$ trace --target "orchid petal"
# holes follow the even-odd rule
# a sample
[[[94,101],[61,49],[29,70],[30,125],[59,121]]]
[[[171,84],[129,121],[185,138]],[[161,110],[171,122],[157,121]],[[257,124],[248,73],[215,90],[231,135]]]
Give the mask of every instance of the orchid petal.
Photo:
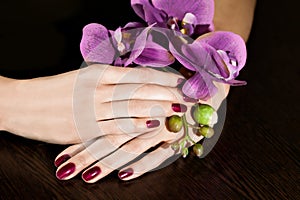
[[[205,47],[205,48],[207,52],[210,56],[214,62],[215,63],[210,63],[211,68],[210,66],[209,72],[210,70],[214,75],[216,77],[220,76],[221,79],[225,79],[230,77],[230,72],[227,66],[227,61],[229,60],[226,53],[225,54],[224,56],[223,51],[218,51],[209,45],[204,43],[201,44]],[[200,41],[198,40],[194,41],[198,43]]]
[[[155,8],[151,6],[152,7],[144,7],[145,11],[145,20],[148,24],[149,25],[155,23],[159,24],[160,27],[167,28],[167,26],[166,22],[167,16],[163,11],[156,9]]]
[[[186,57],[191,64],[193,65],[197,72],[198,71],[205,71],[213,77],[210,78],[217,80],[224,80],[230,76],[229,71],[228,71],[225,63],[219,55],[219,59],[217,63],[221,63],[220,66],[215,63],[214,54],[219,54],[212,47],[207,44],[203,43],[201,43],[197,40],[196,40],[191,44],[183,45],[182,52]]]
[[[148,1],[150,0],[131,0],[131,6],[137,15],[143,19],[144,21],[145,19],[145,14],[144,7],[147,6],[151,6],[150,2]]]
[[[242,86],[247,84],[247,82],[246,81],[234,80],[227,80],[229,81],[225,81],[223,82],[231,85],[234,86]]]
[[[138,28],[143,28],[144,26],[142,23],[138,22],[131,22],[127,23],[124,27],[124,29],[129,30],[129,29]]]
[[[207,100],[215,94],[216,94],[217,90],[217,88],[212,81],[210,75],[209,75],[205,72],[197,72],[197,73],[187,80],[183,86],[182,91],[185,95],[191,98],[205,100]]]
[[[124,59],[121,59],[121,57],[118,57],[114,60],[113,65],[116,66],[123,66],[124,64]]]
[[[138,58],[135,59],[134,62],[135,63],[139,65],[145,66],[156,67],[165,67],[174,63],[175,59],[170,52],[169,52],[164,48],[158,44],[150,41],[146,44],[145,48]]]
[[[210,68],[215,67],[213,64],[211,57],[211,55],[206,51],[205,46],[200,43],[196,41],[195,40],[192,44],[188,44],[183,46],[182,48],[182,52],[190,61],[194,66],[197,71],[199,71],[203,69],[216,71]]]
[[[170,38],[172,39],[170,43],[170,50],[176,59],[185,67],[190,70],[195,71],[205,70],[212,71],[216,73],[220,72],[214,68],[216,68],[215,64],[214,64],[210,54],[206,50],[205,46],[208,46],[205,44],[200,43],[196,41],[195,40],[192,44],[186,43],[180,36],[178,37],[174,37]]]
[[[115,30],[113,35],[117,43],[123,42],[122,41],[122,34],[120,26],[119,28]]]
[[[214,31],[214,27],[213,24],[199,24],[201,25],[196,25],[194,29],[194,34],[199,36],[200,35],[206,34],[206,33]]]
[[[186,68],[190,70],[195,71],[196,70],[194,65],[195,64],[188,60],[188,59],[184,54],[182,51],[183,46],[186,45],[184,41],[183,41],[181,36],[174,36],[176,37],[169,38],[170,42],[169,45],[169,49],[173,56]]]
[[[245,43],[241,36],[237,34],[231,32],[221,31],[215,31],[217,32],[209,33],[204,35],[199,38],[200,41],[208,44],[217,50],[222,50],[228,53],[231,58],[234,58],[237,63],[237,66],[232,65],[230,62],[226,63],[231,73],[233,73],[236,71],[240,71],[244,66],[246,62],[247,55],[247,51]]]
[[[146,45],[148,34],[149,31],[151,27],[148,27],[142,30],[141,30],[140,34],[136,37],[134,45],[131,51],[130,57],[129,57],[124,66],[128,66],[128,65],[132,64],[135,59],[140,56],[140,55],[143,51]]]
[[[162,11],[153,7],[149,0],[131,0],[131,5],[133,9],[139,17],[140,17],[150,25],[150,24],[157,23],[162,25],[164,21],[166,18],[166,14]]]
[[[90,62],[96,62],[100,63],[111,64],[113,61],[115,53],[115,51],[109,39],[109,32],[105,27],[100,24],[93,23],[86,25],[83,29],[83,34],[82,39],[80,45],[80,50],[83,57],[85,61]]]
[[[191,13],[195,16],[197,20],[197,24],[211,24],[213,19],[214,13],[214,1],[212,0],[152,0],[152,2],[153,6],[157,9],[162,10],[170,16],[177,17],[177,18],[182,20],[186,14],[187,13]]]

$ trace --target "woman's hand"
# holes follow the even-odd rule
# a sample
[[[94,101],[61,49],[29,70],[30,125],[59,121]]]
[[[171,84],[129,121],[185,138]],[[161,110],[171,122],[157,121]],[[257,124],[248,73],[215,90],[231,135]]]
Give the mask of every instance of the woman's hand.
[[[86,143],[70,146],[58,155],[55,161],[55,165],[58,167],[56,175],[58,179],[65,180],[72,178],[82,171],[82,179],[89,183],[93,183],[99,180],[109,174],[116,169],[120,169],[119,178],[123,180],[129,180],[138,177],[147,172],[169,164],[180,157],[180,152],[176,152],[171,148],[171,144],[182,138],[184,134],[183,130],[177,133],[171,132],[165,127],[165,117],[159,117],[155,119],[160,121],[160,126],[153,130],[150,130],[138,136],[126,135],[108,135],[90,141]],[[229,86],[224,84],[216,83],[219,90],[217,94],[207,102],[201,102],[212,105],[217,110],[229,92]],[[189,110],[186,114],[187,121],[190,122],[193,120],[191,115],[190,108],[195,103],[186,103]],[[197,142],[204,137],[193,134],[192,128],[190,128],[189,133],[193,141]],[[155,147],[152,151],[146,152],[153,147]]]
[[[0,101],[1,129],[28,138],[52,143],[65,144],[71,144],[84,142],[101,136],[110,135],[115,135],[111,137],[123,136],[119,138],[126,138],[126,135],[137,136],[142,133],[157,130],[159,123],[156,118],[168,116],[180,111],[181,96],[176,96],[178,82],[183,77],[173,73],[163,72],[148,68],[124,68],[105,65],[92,65],[85,68],[54,76],[25,80],[16,80],[1,78],[0,91],[3,94]]]

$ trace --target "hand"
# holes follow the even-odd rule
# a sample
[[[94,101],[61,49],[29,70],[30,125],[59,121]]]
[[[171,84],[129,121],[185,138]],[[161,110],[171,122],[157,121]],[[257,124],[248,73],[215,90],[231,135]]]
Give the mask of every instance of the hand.
[[[5,130],[24,137],[51,143],[66,144],[72,144],[84,142],[105,135],[139,134],[153,130],[158,125],[154,118],[159,117],[163,117],[175,113],[171,104],[180,100],[174,95],[178,81],[182,76],[171,73],[161,72],[154,69],[146,68],[123,68],[104,65],[92,65],[85,68],[54,76],[25,80],[10,81],[10,89],[5,88],[5,92],[0,89],[4,97],[1,97],[1,128]],[[154,110],[153,105],[155,105],[160,109]]]
[[[180,153],[173,150],[170,145],[182,138],[184,134],[183,130],[177,133],[170,132],[165,125],[165,118],[157,118],[160,122],[160,126],[154,130],[145,133],[135,137],[128,135],[108,135],[82,144],[72,145],[59,154],[56,159],[55,164],[58,167],[56,175],[59,179],[64,180],[70,179],[83,171],[82,176],[83,180],[89,183],[93,183],[108,175],[116,169],[120,169],[119,176],[122,180],[130,180],[138,177],[152,170],[175,161],[176,159],[180,157]],[[218,94],[216,95],[207,102],[201,102],[212,105],[217,110],[222,102],[226,97],[229,91],[229,86],[224,84],[216,83],[219,90]],[[189,134],[193,141],[197,142],[203,138],[203,136],[196,136],[190,127]],[[193,120],[190,111],[186,112],[187,121],[191,122]],[[186,103],[189,109],[195,104],[192,103]],[[151,147],[156,147],[147,153],[146,153]]]

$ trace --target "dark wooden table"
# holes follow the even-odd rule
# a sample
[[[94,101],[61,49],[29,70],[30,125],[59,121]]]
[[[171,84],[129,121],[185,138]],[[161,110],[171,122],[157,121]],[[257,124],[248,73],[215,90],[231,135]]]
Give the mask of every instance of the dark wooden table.
[[[25,139],[4,132],[0,133],[0,199],[110,199],[288,199],[293,200],[300,199],[299,188],[299,178],[300,174],[299,163],[299,101],[300,70],[299,59],[299,28],[295,27],[299,24],[298,7],[291,2],[273,1],[258,1],[252,32],[248,44],[248,61],[239,78],[248,82],[248,86],[232,88],[227,100],[227,109],[225,125],[221,137],[212,151],[204,159],[198,159],[191,155],[185,159],[179,159],[167,167],[147,174],[135,180],[127,182],[119,181],[116,171],[95,184],[85,184],[79,176],[69,181],[60,181],[56,179],[53,161],[57,154],[67,146],[49,144]],[[78,49],[82,25],[98,20],[106,24],[111,23],[111,28],[124,23],[131,17],[117,17],[108,19],[109,12],[101,13],[104,17],[100,20],[96,17],[102,3],[98,1],[79,1],[60,3],[63,9],[54,9],[50,3],[45,10],[31,9],[22,9],[22,1],[15,1],[17,8],[12,2],[1,14],[1,20],[2,24],[0,37],[1,43],[1,74],[18,78],[24,78],[47,75],[63,72],[80,65],[81,59]],[[36,49],[41,41],[34,41],[26,47],[24,40],[31,37],[33,32],[40,34],[43,44],[40,49]],[[12,51],[8,52],[7,49],[14,50],[20,55],[20,60],[14,60]],[[120,13],[118,9],[130,9],[128,5],[124,3],[117,8],[114,13]],[[41,59],[33,60],[30,54],[34,49]],[[47,18],[56,10],[52,21]],[[59,34],[47,30],[58,30]],[[18,32],[13,31],[17,29],[11,23],[18,27]],[[41,16],[40,20],[34,15]],[[66,15],[59,15],[60,11]]]

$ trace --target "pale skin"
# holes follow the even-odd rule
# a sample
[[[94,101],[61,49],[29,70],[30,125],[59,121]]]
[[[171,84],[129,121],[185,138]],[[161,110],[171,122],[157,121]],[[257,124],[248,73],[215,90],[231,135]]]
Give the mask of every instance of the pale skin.
[[[94,183],[109,174],[116,169],[119,169],[119,177],[123,180],[130,180],[138,177],[156,168],[169,158],[174,155],[174,151],[171,147],[171,144],[183,136],[183,130],[176,134],[169,131],[164,126],[159,129],[151,131],[150,136],[146,137],[143,135],[137,137],[121,147],[119,146],[132,138],[125,136],[114,137],[108,136],[97,140],[91,144],[82,144],[74,145],[68,148],[56,157],[58,158],[64,155],[70,155],[71,157],[67,162],[58,167],[57,172],[58,179],[66,180],[71,178],[83,171],[82,176],[83,180],[88,183]],[[235,0],[228,0],[226,1],[215,1],[215,15],[214,22],[216,31],[220,30],[231,31],[238,34],[247,42],[250,33],[256,0],[241,1]],[[211,105],[217,110],[223,99],[225,99],[229,92],[229,86],[224,84],[216,84],[218,89],[218,94],[212,98],[207,102],[203,102]],[[146,154],[143,158],[125,167],[121,167],[131,161],[151,147],[161,143],[164,142],[160,146],[150,153]],[[63,168],[69,167],[73,162],[76,166],[71,174],[67,173],[61,176],[61,172]],[[104,142],[114,144],[108,149],[102,149],[100,145]],[[191,134],[192,140],[197,141],[203,138]],[[191,118],[189,110],[186,115],[188,122]],[[116,150],[116,151],[103,159],[99,159]],[[157,118],[163,122],[165,118]]]
[[[115,118],[138,116],[138,119],[130,119],[127,124],[125,120],[119,119],[116,123],[122,122],[128,128],[134,129],[134,132],[144,132],[148,130],[146,123],[154,117],[164,117],[173,114],[172,103],[183,103],[183,99],[180,97],[176,88],[178,80],[184,77],[171,73],[160,72],[147,68],[140,69],[128,68],[117,68],[112,66],[102,65],[94,65],[80,70],[76,70],[66,73],[44,78],[38,78],[27,80],[16,80],[0,77],[1,84],[0,92],[5,95],[1,99],[1,129],[8,131],[17,135],[36,140],[59,144],[73,144],[89,140],[100,136],[112,134],[123,134],[121,130],[112,129],[111,127],[115,127],[113,122],[100,121]],[[76,103],[75,100],[79,101],[78,111],[81,116],[86,109],[88,99],[84,97],[79,97],[74,100],[76,94],[81,93],[86,94],[89,92],[94,96],[90,106],[94,111],[94,122],[98,124],[101,130],[88,136],[83,140],[78,133],[74,119],[76,115],[74,108]],[[155,113],[150,117],[149,113],[154,102],[159,105],[163,111],[159,113]],[[115,107],[124,105],[129,112],[118,112],[111,109],[113,101]],[[76,80],[81,85],[76,87]],[[154,77],[149,77],[153,73],[157,75]],[[85,106],[79,111],[81,104]],[[115,90],[121,90],[117,94]],[[138,106],[143,109],[137,109]]]
[[[174,151],[170,148],[170,144],[182,136],[183,132],[175,134],[168,131],[164,125],[165,117],[175,114],[181,115],[184,113],[172,111],[172,104],[184,104],[189,108],[194,104],[183,101],[182,96],[176,88],[180,75],[160,73],[160,79],[155,71],[156,78],[149,76],[149,69],[139,69],[130,73],[138,73],[129,81],[125,81],[123,88],[124,95],[120,97],[129,107],[126,113],[132,116],[118,116],[123,117],[137,116],[139,118],[128,118],[113,124],[101,121],[102,120],[114,118],[115,114],[112,104],[114,94],[104,91],[112,91],[117,88],[124,74],[129,72],[107,66],[101,66],[105,69],[120,70],[116,73],[105,73],[102,80],[97,82],[94,98],[96,103],[92,105],[95,111],[95,119],[94,123],[98,125],[100,131],[93,132],[85,138],[78,132],[74,118],[74,90],[76,78],[79,72],[78,70],[55,76],[26,80],[17,80],[0,77],[0,91],[3,96],[0,100],[0,129],[28,138],[52,143],[65,144],[74,144],[58,155],[56,160],[63,155],[67,155],[71,157],[67,162],[61,163],[57,170],[59,179],[68,180],[83,171],[83,181],[94,183],[135,158],[151,147],[163,142],[161,146],[140,160],[120,169],[120,177],[124,180],[130,180],[136,178],[160,165],[165,160],[174,155]],[[238,34],[247,42],[250,33],[256,0],[241,1],[237,0],[215,0],[215,15],[214,22],[216,30],[231,31]],[[227,95],[229,91],[229,86],[225,84],[217,84],[219,91],[218,95],[207,102],[217,109],[222,101]],[[95,169],[95,165],[102,172],[88,181],[85,176],[90,169]],[[71,163],[77,167],[70,173],[61,175],[60,170]],[[81,89],[89,91],[95,87],[94,83],[87,80]],[[147,121],[160,120],[160,125],[151,128],[147,127]],[[154,103],[163,111],[156,115],[151,112]],[[132,140],[120,148],[114,153],[95,163],[94,162],[107,155],[129,140]],[[89,70],[99,70],[99,66],[86,69],[88,74]],[[130,176],[123,176],[125,171],[131,169]],[[193,136],[195,141],[199,141],[201,137]],[[129,92],[134,92],[133,96],[127,97]],[[139,105],[140,110],[131,105]],[[80,143],[89,140],[89,143]],[[188,121],[191,116],[187,115]],[[135,83],[131,81],[138,79]],[[144,77],[139,79],[136,77]]]

